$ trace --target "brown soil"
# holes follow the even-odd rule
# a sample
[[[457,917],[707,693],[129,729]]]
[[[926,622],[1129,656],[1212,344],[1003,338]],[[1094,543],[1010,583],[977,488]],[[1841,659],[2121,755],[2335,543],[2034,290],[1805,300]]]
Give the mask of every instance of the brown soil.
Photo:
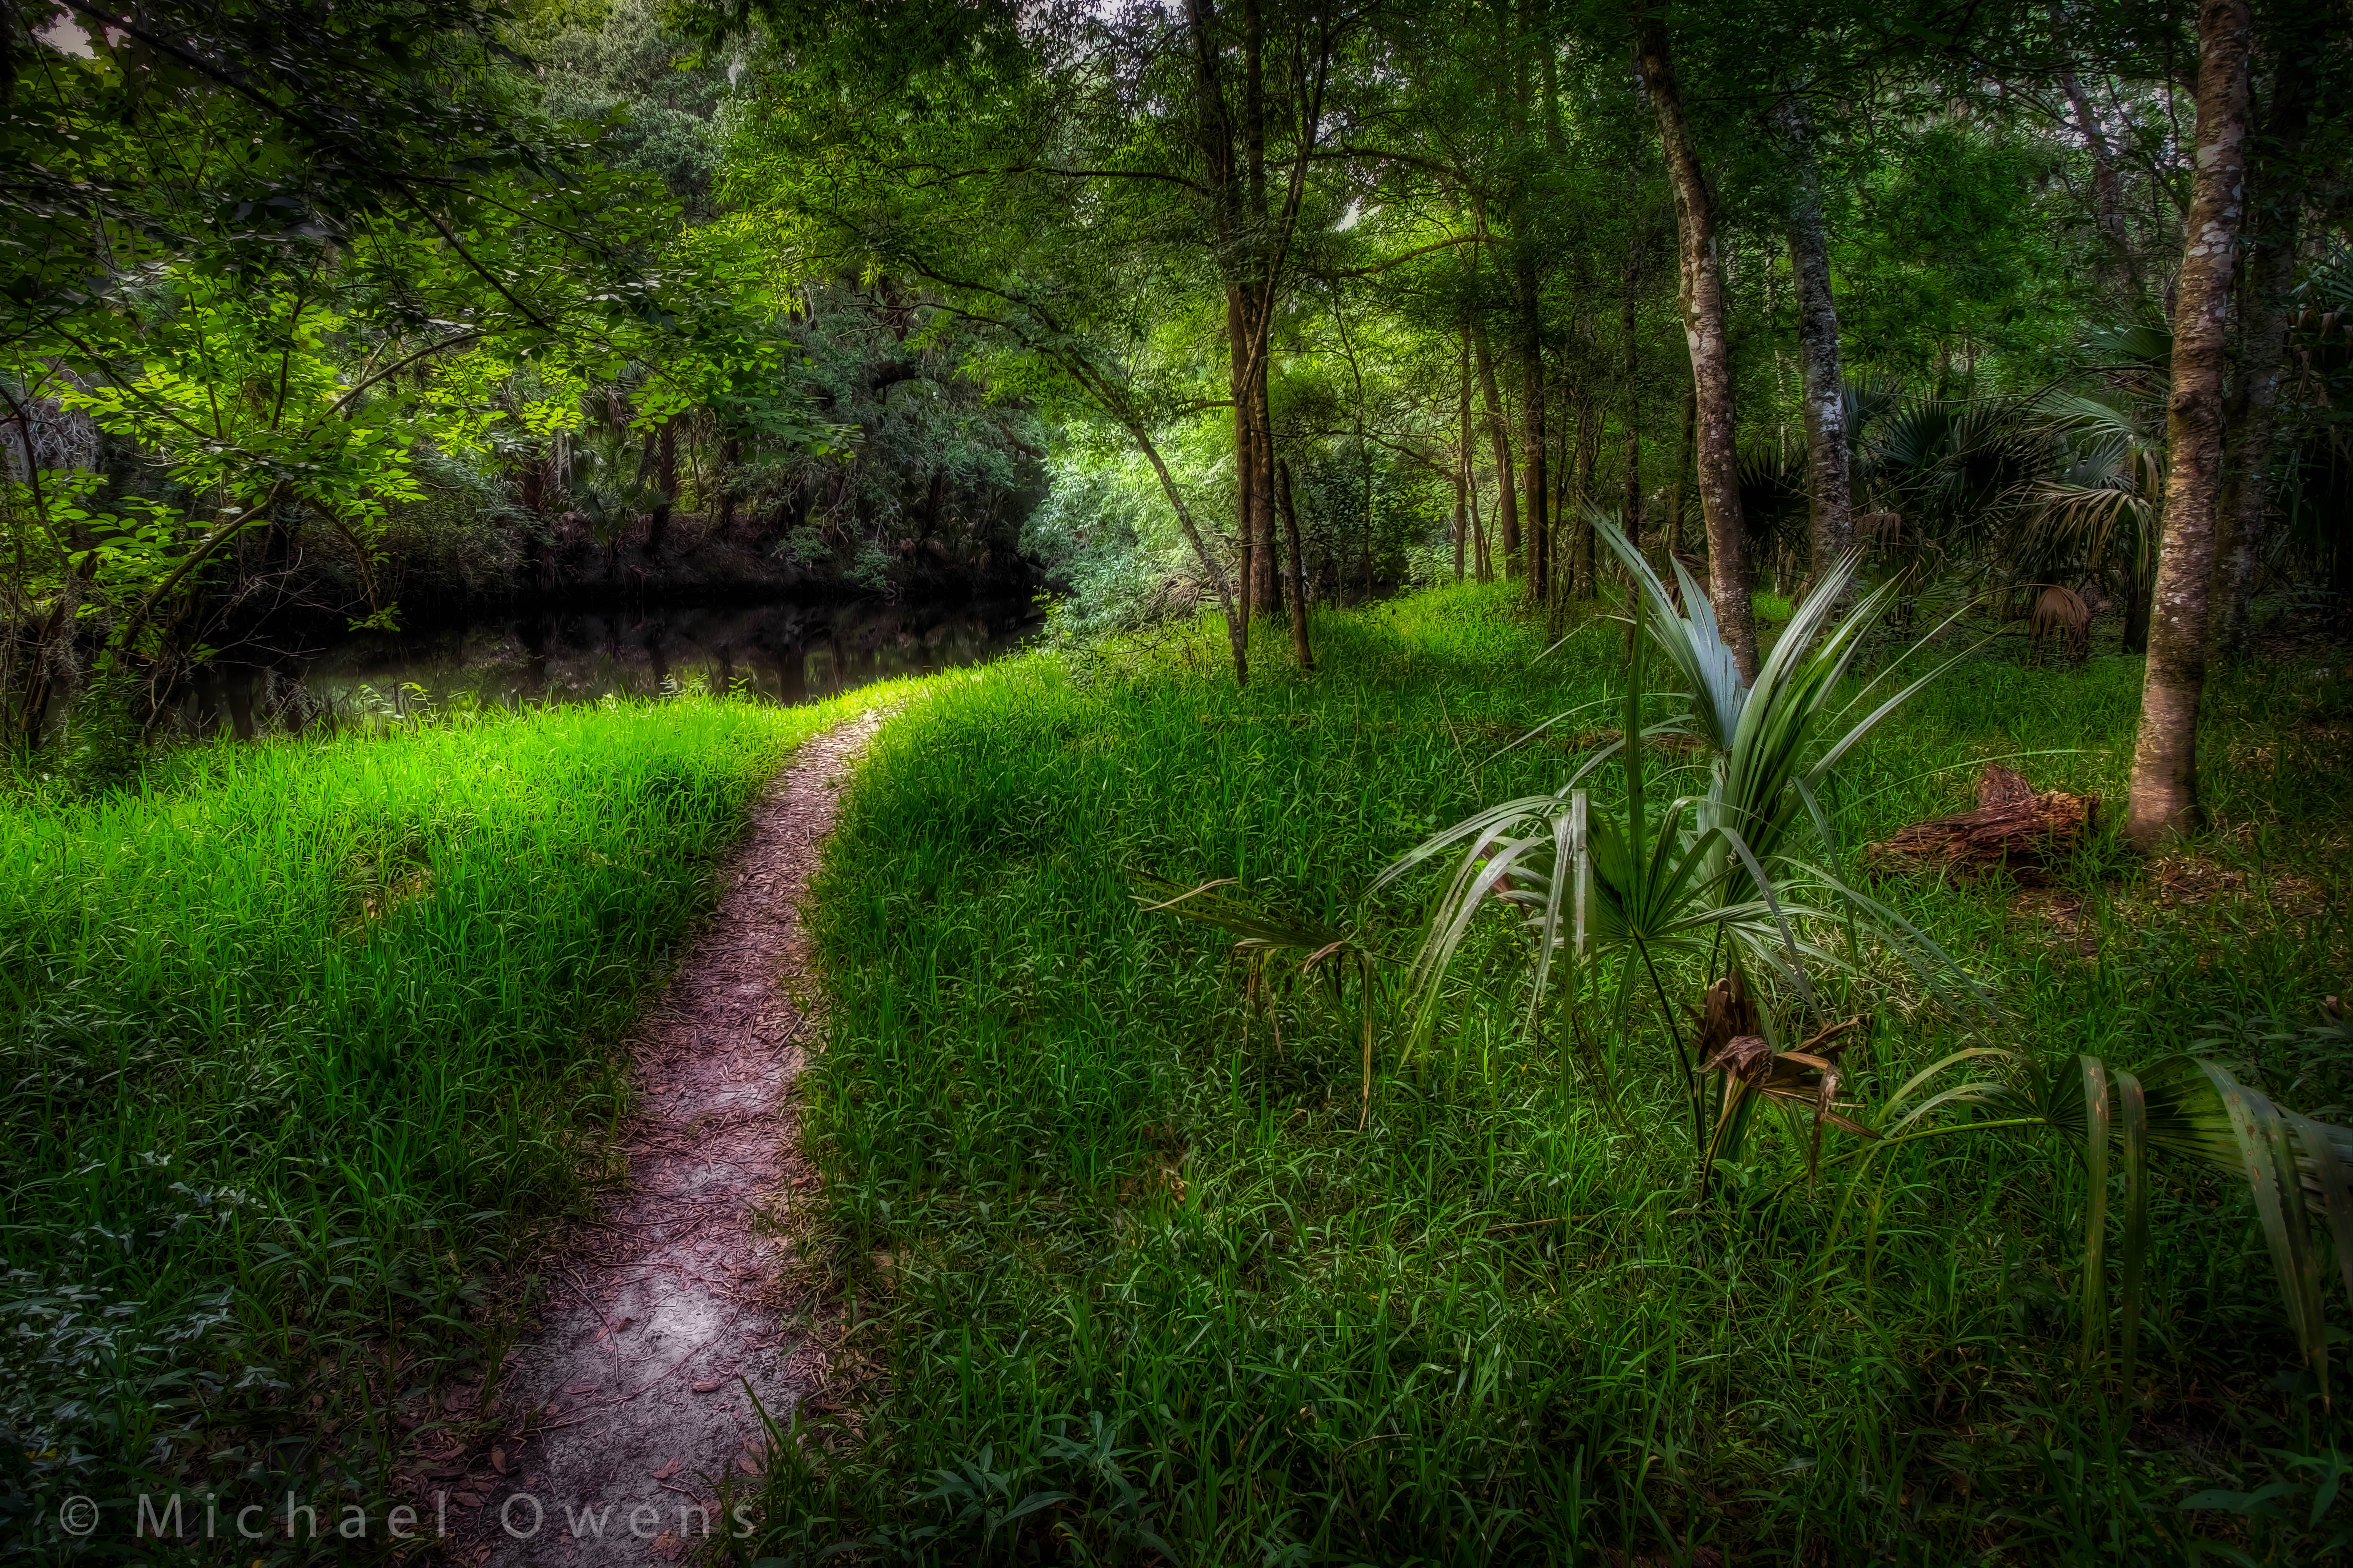
[[[785,1279],[789,1249],[764,1217],[780,1213],[791,1190],[814,1180],[796,1160],[792,1084],[807,1058],[811,1021],[795,998],[807,957],[798,910],[836,812],[838,784],[883,718],[874,713],[809,741],[754,810],[714,918],[644,1024],[635,1050],[640,1106],[622,1134],[629,1177],[598,1219],[544,1265],[550,1295],[538,1324],[504,1362],[496,1411],[505,1435],[490,1451],[491,1469],[444,1502],[455,1560],[506,1565],[649,1563],[678,1560],[709,1532],[732,1533],[727,1504],[754,1489],[768,1438],[760,1410],[781,1426],[820,1377],[822,1352],[792,1329]]]

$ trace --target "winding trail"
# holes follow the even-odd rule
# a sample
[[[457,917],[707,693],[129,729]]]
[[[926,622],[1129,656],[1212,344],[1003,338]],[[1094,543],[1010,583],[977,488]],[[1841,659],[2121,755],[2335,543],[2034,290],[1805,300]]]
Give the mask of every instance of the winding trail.
[[[596,1224],[548,1268],[549,1297],[537,1329],[506,1360],[498,1404],[528,1432],[491,1495],[467,1509],[472,1548],[459,1557],[515,1568],[676,1562],[692,1539],[732,1529],[719,1508],[720,1478],[731,1475],[739,1494],[754,1490],[767,1436],[752,1396],[781,1425],[817,1382],[821,1358],[786,1327],[783,1268],[789,1247],[757,1219],[814,1177],[796,1164],[792,1084],[807,1059],[809,1020],[792,997],[807,959],[799,913],[849,769],[886,716],[877,711],[810,739],[761,800],[726,874],[723,901],[663,996],[646,1016],[635,1048],[640,1107],[622,1135],[630,1173]]]

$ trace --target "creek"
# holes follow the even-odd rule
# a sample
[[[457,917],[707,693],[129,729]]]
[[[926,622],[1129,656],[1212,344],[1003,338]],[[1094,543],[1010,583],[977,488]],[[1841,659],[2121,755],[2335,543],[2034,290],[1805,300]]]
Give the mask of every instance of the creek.
[[[607,697],[650,698],[694,689],[739,691],[759,700],[787,704],[818,700],[873,681],[982,663],[1021,647],[1042,625],[1037,610],[1026,600],[1012,601],[681,604],[519,611],[402,632],[353,632],[273,650],[227,650],[198,669],[172,705],[188,737],[303,731],[317,724],[368,726],[468,702],[489,706],[590,702]]]

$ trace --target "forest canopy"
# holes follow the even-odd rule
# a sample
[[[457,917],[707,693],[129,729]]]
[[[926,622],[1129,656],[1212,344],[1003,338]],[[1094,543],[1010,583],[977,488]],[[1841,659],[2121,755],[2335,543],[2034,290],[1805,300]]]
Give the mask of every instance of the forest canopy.
[[[249,1],[206,9],[22,5],[9,46],[5,371],[10,442],[7,731],[23,744],[44,733],[53,694],[113,670],[154,700],[216,649],[265,644],[291,612],[371,626],[523,594],[643,595],[732,585],[916,594],[1039,584],[1074,631],[1137,626],[1218,603],[1261,614],[1456,575],[1514,577],[1556,607],[1594,593],[1598,519],[1716,579],[1799,595],[1852,536],[1991,605],[2063,586],[2139,652],[2156,587],[2183,228],[2193,200],[2200,19],[2193,8],[2132,5],[1616,7],[1530,0],[1464,5],[692,5],[432,1],[336,11]],[[2252,14],[2249,208],[2228,330],[2231,473],[2216,614],[2222,646],[2245,648],[2256,612],[2305,618],[2353,586],[2342,528],[2343,37],[2331,12],[2285,5]],[[1753,642],[1745,599],[1711,588],[1736,646]]]

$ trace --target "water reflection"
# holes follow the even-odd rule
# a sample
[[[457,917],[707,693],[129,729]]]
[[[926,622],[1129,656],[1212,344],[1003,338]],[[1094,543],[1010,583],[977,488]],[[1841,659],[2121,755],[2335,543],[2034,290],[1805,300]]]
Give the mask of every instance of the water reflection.
[[[525,614],[407,634],[355,633],[310,655],[255,661],[224,658],[196,670],[180,695],[181,721],[197,738],[228,731],[248,739],[265,730],[297,731],[318,722],[364,723],[459,700],[501,706],[594,701],[607,695],[650,697],[688,689],[733,690],[785,705],[815,700],[881,679],[976,664],[1018,647],[1038,626],[1031,606],[1019,603],[938,605],[867,604],[638,606],[573,613]]]

